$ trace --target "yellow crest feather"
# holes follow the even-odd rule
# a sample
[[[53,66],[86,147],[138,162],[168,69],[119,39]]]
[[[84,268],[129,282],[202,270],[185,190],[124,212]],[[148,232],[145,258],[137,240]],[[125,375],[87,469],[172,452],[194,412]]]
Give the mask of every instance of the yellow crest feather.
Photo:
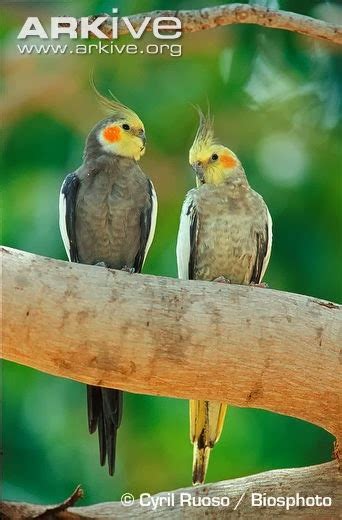
[[[111,97],[111,100],[99,92],[96,86],[94,81],[93,74],[91,74],[90,79],[90,84],[101,106],[112,115],[121,118],[136,119],[140,121],[140,119],[136,113],[117,99],[110,90],[108,90]]]
[[[195,105],[195,108],[199,115],[199,125],[195,136],[194,141],[190,150],[190,158],[194,157],[201,151],[207,148],[216,143],[214,136],[214,130],[213,123],[214,125],[214,120],[210,113],[210,109],[208,105],[207,115],[205,115],[199,107]]]

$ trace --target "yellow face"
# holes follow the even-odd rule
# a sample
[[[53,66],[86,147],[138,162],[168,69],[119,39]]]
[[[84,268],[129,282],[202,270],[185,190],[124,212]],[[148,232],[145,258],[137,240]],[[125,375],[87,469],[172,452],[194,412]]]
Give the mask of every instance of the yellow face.
[[[145,152],[145,148],[146,140],[144,126],[140,119],[137,116],[133,117],[126,116],[111,122],[101,129],[98,138],[103,148],[108,152],[124,157],[133,159],[138,161]]]
[[[233,152],[224,146],[216,144],[211,144],[206,146],[194,146],[190,149],[189,160],[190,164],[196,173],[196,180],[198,186],[205,183],[217,185],[222,183],[233,174],[240,165],[239,160]]]

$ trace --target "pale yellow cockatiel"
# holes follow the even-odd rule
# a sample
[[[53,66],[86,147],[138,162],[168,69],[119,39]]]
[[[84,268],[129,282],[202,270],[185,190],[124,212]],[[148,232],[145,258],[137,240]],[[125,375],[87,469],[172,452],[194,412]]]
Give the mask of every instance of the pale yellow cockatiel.
[[[206,118],[200,111],[200,124],[189,154],[189,161],[196,174],[197,187],[188,192],[182,210],[177,245],[178,278],[217,281],[225,281],[237,284],[260,284],[269,261],[272,242],[272,221],[267,207],[262,197],[250,187],[243,168],[237,156],[226,147],[221,145],[214,139],[213,122],[209,114]],[[225,417],[227,405],[219,402],[212,401],[190,400],[190,437],[194,446],[193,463],[193,484],[204,483],[210,452],[221,435]]]

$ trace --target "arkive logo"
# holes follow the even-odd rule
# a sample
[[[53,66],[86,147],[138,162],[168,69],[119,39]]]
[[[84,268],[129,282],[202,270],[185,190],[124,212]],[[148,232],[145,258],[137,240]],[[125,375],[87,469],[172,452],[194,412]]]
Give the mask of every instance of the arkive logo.
[[[62,35],[71,37],[69,39],[86,39],[93,35],[100,39],[110,39],[100,28],[104,22],[111,20],[112,35],[111,39],[118,39],[119,26],[119,22],[126,26],[129,34],[135,39],[140,39],[146,31],[147,27],[152,20],[151,16],[142,17],[141,25],[135,29],[128,17],[122,17],[114,16],[110,18],[107,16],[99,16],[95,18],[82,17],[79,19],[72,17],[51,17],[50,22],[50,29],[49,34],[38,17],[28,17],[22,27],[17,37],[19,39],[25,39],[28,37],[38,37],[41,39],[57,39]],[[182,33],[181,19],[173,16],[161,16],[153,19],[152,24],[152,32],[155,38],[163,40],[173,40],[179,38]],[[113,8],[111,13],[118,14],[118,8]]]

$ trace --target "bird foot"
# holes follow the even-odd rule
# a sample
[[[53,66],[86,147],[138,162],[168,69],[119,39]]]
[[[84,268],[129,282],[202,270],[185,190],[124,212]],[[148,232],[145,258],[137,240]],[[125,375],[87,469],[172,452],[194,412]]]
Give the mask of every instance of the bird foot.
[[[267,283],[263,282],[257,284],[253,282],[252,282],[248,285],[261,288],[267,288],[269,287]]]
[[[101,261],[102,262],[97,262],[95,265],[95,266],[108,268],[108,267],[106,263]]]
[[[131,268],[127,266],[124,266],[121,270],[121,271],[128,272],[130,274],[134,274],[135,272],[135,268]]]
[[[231,284],[231,281],[223,276],[219,276],[219,277],[214,279],[213,281],[216,282],[220,283]]]

